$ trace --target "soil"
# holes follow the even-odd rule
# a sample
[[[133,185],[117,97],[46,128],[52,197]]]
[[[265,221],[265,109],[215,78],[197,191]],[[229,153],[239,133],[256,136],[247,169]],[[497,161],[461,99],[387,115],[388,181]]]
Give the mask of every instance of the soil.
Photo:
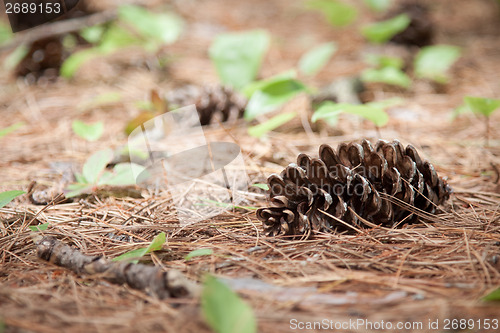
[[[50,223],[44,235],[52,236],[88,255],[100,255],[111,258],[149,243],[160,231],[167,234],[165,249],[146,256],[146,262],[167,269],[176,269],[197,282],[208,272],[226,280],[254,308],[260,332],[297,332],[292,323],[328,320],[341,324],[364,319],[374,323],[423,323],[404,330],[410,332],[446,331],[446,321],[475,319],[471,332],[496,331],[484,329],[484,322],[500,319],[499,303],[480,301],[483,296],[500,286],[500,111],[491,115],[488,146],[485,142],[485,126],[483,118],[467,113],[451,121],[451,113],[467,95],[500,98],[500,38],[500,8],[495,0],[421,0],[429,9],[434,28],[434,44],[450,44],[462,47],[462,57],[451,67],[449,83],[441,85],[416,78],[409,90],[374,84],[368,85],[364,98],[371,101],[403,96],[405,105],[390,110],[390,123],[378,131],[371,123],[342,115],[335,130],[321,126],[315,133],[295,120],[260,139],[248,135],[244,120],[221,131],[208,126],[204,131],[211,140],[233,139],[241,148],[251,183],[265,183],[266,177],[293,162],[300,152],[316,155],[319,145],[379,138],[413,144],[425,158],[430,160],[455,191],[439,215],[401,229],[369,228],[356,235],[318,234],[308,240],[265,237],[252,209],[234,209],[210,219],[187,226],[179,226],[168,193],[138,197],[95,194],[72,202],[37,205],[25,194],[0,210],[0,332],[152,332],[209,332],[196,298],[160,300],[124,285],[114,285],[96,276],[77,274],[37,258],[35,246],[29,226]],[[334,28],[317,12],[304,9],[303,0],[206,1],[140,1],[152,8],[169,8],[186,20],[186,29],[180,40],[160,51],[170,60],[164,68],[142,49],[133,48],[86,63],[72,79],[41,80],[32,85],[1,65],[0,86],[0,129],[22,121],[24,126],[1,139],[0,190],[26,190],[36,182],[36,189],[60,188],[64,177],[55,166],[68,165],[79,170],[87,158],[97,150],[122,147],[128,140],[123,128],[140,113],[136,102],[147,100],[153,89],[163,93],[187,84],[212,85],[219,81],[207,51],[215,36],[222,32],[265,28],[272,36],[272,43],[259,75],[262,79],[295,67],[303,53],[322,42],[336,41],[340,49],[319,74],[304,81],[316,87],[325,86],[342,77],[358,75],[367,66],[363,60],[367,53],[399,54],[410,60],[419,49],[397,45],[372,46],[361,37],[358,27],[382,17],[369,11],[361,1],[347,1],[359,7],[359,19],[347,28]],[[106,129],[102,139],[90,143],[74,135],[71,124],[75,118],[87,122],[103,121]],[[394,332],[403,330],[360,325],[331,329],[340,332]],[[244,206],[266,206],[264,191],[252,188]],[[306,113],[309,106],[305,96],[299,96],[282,109]],[[209,247],[215,254],[184,261],[191,250]],[[120,92],[121,100],[96,105],[96,97]],[[101,6],[114,8],[116,1],[103,1]],[[0,53],[3,64],[9,51]],[[466,331],[454,326],[449,331]],[[438,321],[438,327],[428,325]]]

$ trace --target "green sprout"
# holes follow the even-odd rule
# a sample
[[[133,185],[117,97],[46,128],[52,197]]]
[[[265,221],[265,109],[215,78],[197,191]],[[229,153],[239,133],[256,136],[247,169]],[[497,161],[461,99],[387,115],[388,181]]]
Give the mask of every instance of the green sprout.
[[[322,12],[329,23],[337,27],[342,27],[346,26],[350,24],[356,19],[358,14],[357,10],[354,6],[350,5],[338,0],[311,0],[305,3],[308,8],[318,10]]]
[[[187,261],[191,260],[193,258],[203,256],[208,256],[213,254],[213,250],[209,248],[201,248],[192,251],[185,256],[184,260]]]
[[[72,121],[72,128],[75,134],[84,139],[88,141],[97,141],[102,135],[104,131],[104,126],[103,122],[98,122],[90,124],[85,123],[79,120]]]
[[[392,0],[364,0],[364,3],[372,10],[376,12],[383,12],[387,10],[390,6],[392,4]]]
[[[405,30],[409,25],[411,20],[408,15],[403,13],[397,16],[387,20],[379,22],[364,26],[361,31],[362,35],[372,43],[382,44],[390,40],[394,36],[399,33]]]
[[[2,192],[0,194],[0,208],[3,208],[13,200],[19,196],[26,193],[27,192],[16,190],[12,191],[8,191]]]
[[[162,249],[163,245],[166,241],[166,233],[162,232],[156,236],[150,244],[146,247],[141,248],[129,251],[117,257],[112,259],[112,261],[128,261],[132,263],[138,263],[140,258],[151,252],[158,251]]]
[[[232,86],[236,89],[240,90],[255,79],[260,68],[264,56],[269,46],[270,38],[266,31],[259,30],[241,32],[220,34],[215,40],[211,46],[209,52],[210,57],[217,71],[219,78],[223,84]]]
[[[481,300],[489,302],[494,302],[492,301],[499,302],[500,300],[500,288],[497,288],[483,297],[482,296]]]
[[[461,51],[459,47],[448,45],[436,45],[434,46],[430,46],[424,47],[420,50],[415,59],[414,64],[416,76],[419,78],[423,78],[432,80],[442,84],[446,83],[448,79],[447,72],[454,63],[461,55]]]
[[[407,89],[411,86],[411,80],[407,74],[402,71],[403,64],[404,64],[402,59],[397,57],[389,57],[385,56],[371,55],[366,59],[369,63],[375,66],[375,68],[370,68],[363,71],[361,75],[361,80],[365,82],[375,82],[398,86]]]
[[[290,121],[298,115],[295,111],[290,113],[281,113],[262,123],[251,127],[248,129],[248,133],[252,136],[259,138],[262,137],[269,132],[281,126]]]
[[[162,46],[171,44],[176,41],[182,32],[183,28],[183,21],[178,17],[171,13],[154,13],[140,6],[128,5],[122,5],[118,11],[118,19],[110,24],[108,27],[98,26],[83,29],[81,33],[82,37],[93,44],[93,47],[76,52],[69,56],[64,62],[61,67],[61,76],[71,78],[82,65],[92,59],[110,54],[119,50],[130,46],[137,45],[151,53],[156,53]]]
[[[111,161],[113,157],[113,152],[110,148],[106,150],[100,151],[93,154],[85,163],[82,170],[82,173],[76,173],[75,176],[77,182],[68,185],[66,189],[68,198],[91,192],[96,190],[100,186],[110,185],[111,186],[124,186],[135,185],[136,183],[135,175],[141,174],[145,169],[143,166],[132,163],[120,163],[115,165],[112,172],[106,171],[106,167]]]
[[[279,78],[272,78],[259,83],[258,89],[253,92],[245,110],[245,120],[251,120],[260,115],[274,111],[302,92],[308,91],[308,88],[300,81],[293,78],[280,76]]]
[[[201,299],[201,307],[205,319],[214,332],[219,333],[253,333],[257,332],[257,326],[256,319],[251,307],[246,303],[234,292],[225,284],[212,276],[209,275],[205,277]]]
[[[398,105],[402,103],[402,99],[395,98],[388,100],[363,104],[336,103],[329,101],[324,102],[317,108],[312,117],[312,121],[315,122],[318,120],[323,119],[327,121],[331,124],[335,124],[339,115],[342,113],[346,113],[356,115],[372,122],[378,131],[380,127],[385,126],[389,120],[389,116],[385,110],[390,107]]]
[[[312,49],[308,52],[303,55],[300,60],[298,66],[301,72],[306,75],[314,75],[318,73],[321,69],[321,68],[325,66],[336,51],[337,47],[335,43],[329,42],[320,45]]]
[[[492,113],[500,108],[500,99],[494,99],[478,97],[466,96],[464,99],[464,106],[463,110],[469,110],[474,113],[479,115],[484,116],[485,122],[485,136],[486,146],[489,146],[490,126],[490,117]]]
[[[0,129],[0,138],[1,138],[17,130],[21,127],[25,125],[24,124],[23,122],[18,122],[6,128]]]

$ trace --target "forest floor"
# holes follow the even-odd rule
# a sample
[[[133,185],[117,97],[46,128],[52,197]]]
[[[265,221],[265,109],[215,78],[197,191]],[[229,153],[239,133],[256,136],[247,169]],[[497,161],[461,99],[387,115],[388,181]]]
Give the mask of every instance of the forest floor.
[[[413,144],[447,179],[454,191],[443,212],[432,219],[400,229],[374,228],[352,235],[319,234],[307,241],[265,237],[254,210],[238,209],[189,226],[179,227],[166,194],[141,198],[91,197],[73,202],[42,206],[34,204],[24,195],[0,210],[0,332],[209,332],[196,299],[170,299],[161,301],[126,286],[112,284],[94,276],[80,275],[38,259],[29,225],[51,224],[44,234],[54,236],[84,253],[112,257],[147,244],[162,230],[168,237],[163,250],[147,256],[156,266],[177,269],[198,282],[206,272],[228,279],[255,311],[260,332],[295,332],[291,323],[327,320],[343,323],[364,319],[372,322],[419,323],[407,332],[446,331],[446,320],[475,319],[476,325],[500,318],[500,306],[479,299],[500,285],[500,112],[491,115],[489,147],[485,145],[484,121],[473,114],[450,120],[451,113],[467,95],[499,98],[500,38],[500,11],[494,1],[444,0],[430,3],[436,31],[435,43],[452,44],[462,47],[463,55],[451,69],[449,82],[441,87],[424,80],[415,80],[410,90],[368,85],[370,99],[379,100],[392,97],[404,97],[405,105],[390,111],[390,123],[379,130],[381,138]],[[325,68],[307,83],[320,88],[340,77],[358,75],[366,66],[362,58],[366,53],[387,51],[383,46],[371,46],[359,35],[358,26],[376,19],[365,7],[355,25],[335,30],[317,12],[305,10],[300,0],[208,1],[173,1],[172,8],[187,21],[186,31],[179,41],[165,49],[173,58],[166,69],[151,69],[143,64],[144,50],[135,49],[85,63],[73,79],[30,85],[3,69],[0,78],[0,129],[22,121],[25,126],[1,139],[0,190],[26,190],[34,180],[40,187],[58,186],[62,176],[53,170],[54,162],[82,164],[92,153],[100,149],[121,147],[128,140],[122,129],[139,112],[135,102],[147,99],[152,89],[164,92],[187,83],[201,85],[216,84],[219,80],[206,51],[219,32],[264,28],[272,35],[272,43],[259,77],[269,77],[294,67],[307,50],[323,42],[335,41],[340,48]],[[316,155],[319,145],[380,138],[372,124],[341,116],[336,130],[305,131],[299,121],[290,123],[260,139],[249,136],[244,121],[221,132],[206,128],[207,137],[222,140],[231,135],[241,148],[251,183],[264,183],[271,173],[279,172],[302,152]],[[86,142],[72,133],[72,120],[104,121],[106,134],[97,142]],[[121,92],[121,101],[96,106],[88,105],[98,95]],[[253,189],[246,206],[265,206],[264,192]],[[214,254],[185,261],[185,255],[196,248],[213,248]],[[334,330],[348,332],[403,331],[350,326]],[[283,107],[288,110],[302,110],[305,106],[303,95]],[[128,235],[127,240],[110,237],[110,233]],[[438,320],[439,330],[432,330],[428,323]]]

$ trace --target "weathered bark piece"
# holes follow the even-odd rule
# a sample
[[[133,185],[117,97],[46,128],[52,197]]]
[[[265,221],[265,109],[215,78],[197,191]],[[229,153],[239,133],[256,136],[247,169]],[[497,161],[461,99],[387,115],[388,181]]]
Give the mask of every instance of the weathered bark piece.
[[[101,274],[107,280],[113,283],[120,284],[126,284],[135,289],[144,291],[153,296],[163,299],[171,297],[190,297],[198,295],[199,288],[197,284],[183,276],[181,272],[172,269],[166,272],[157,267],[123,262],[112,262],[100,256],[88,256],[52,237],[47,236],[37,242],[37,254],[40,258],[55,264],[69,269],[79,274]]]

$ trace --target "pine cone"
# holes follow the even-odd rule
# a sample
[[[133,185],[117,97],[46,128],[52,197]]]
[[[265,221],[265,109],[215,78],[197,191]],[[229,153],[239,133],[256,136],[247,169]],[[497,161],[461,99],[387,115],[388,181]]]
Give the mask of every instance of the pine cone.
[[[360,218],[376,224],[390,227],[416,221],[418,217],[412,211],[419,210],[434,214],[438,205],[442,204],[450,195],[451,189],[443,179],[439,178],[432,164],[422,160],[413,146],[409,144],[405,149],[399,141],[388,142],[380,140],[374,147],[366,139],[360,143],[340,144],[336,153],[329,145],[322,145],[319,149],[319,158],[313,158],[301,153],[297,159],[297,164],[292,163],[282,171],[280,175],[273,174],[268,178],[270,206],[257,210],[257,216],[263,223],[265,232],[269,235],[308,235],[313,231],[345,231],[361,225]]]
[[[216,116],[219,117],[221,122],[225,122],[231,119],[241,118],[243,116],[247,101],[240,95],[228,87],[221,86],[206,87],[187,86],[173,91],[166,95],[170,108],[182,107],[188,105],[195,104],[200,117],[201,125],[207,125],[213,122]]]
[[[427,7],[414,1],[408,1],[402,4],[396,11],[391,13],[390,18],[400,14],[405,13],[410,17],[410,25],[403,31],[395,35],[391,40],[391,42],[410,46],[414,45],[420,47],[431,45],[434,34],[434,26]]]

